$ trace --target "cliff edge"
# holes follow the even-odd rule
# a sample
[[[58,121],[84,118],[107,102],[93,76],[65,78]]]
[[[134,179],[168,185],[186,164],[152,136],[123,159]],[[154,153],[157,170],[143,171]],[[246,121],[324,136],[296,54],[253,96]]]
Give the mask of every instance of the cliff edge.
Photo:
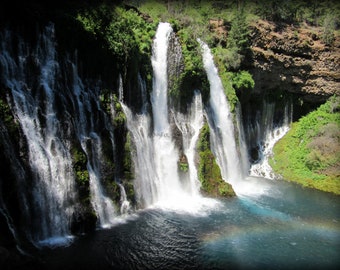
[[[254,89],[254,93],[268,91],[283,90],[301,95],[302,99],[307,102],[316,103],[320,103],[324,102],[331,96],[335,94],[340,95],[340,35],[335,35],[334,43],[330,46],[326,45],[321,38],[323,30],[321,27],[315,27],[304,24],[300,26],[288,25],[279,26],[274,23],[262,20],[259,20],[251,25],[251,49],[253,56],[252,66],[250,69],[256,83]]]

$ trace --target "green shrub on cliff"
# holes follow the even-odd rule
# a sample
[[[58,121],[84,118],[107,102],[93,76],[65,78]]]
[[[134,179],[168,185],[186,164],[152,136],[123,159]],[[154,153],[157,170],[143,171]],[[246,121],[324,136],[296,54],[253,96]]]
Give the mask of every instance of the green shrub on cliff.
[[[274,158],[271,159],[271,165],[275,172],[281,175],[284,179],[297,182],[303,185],[325,191],[340,194],[340,100],[339,96],[331,97],[328,102],[322,105],[317,109],[293,124],[290,131],[274,146]]]

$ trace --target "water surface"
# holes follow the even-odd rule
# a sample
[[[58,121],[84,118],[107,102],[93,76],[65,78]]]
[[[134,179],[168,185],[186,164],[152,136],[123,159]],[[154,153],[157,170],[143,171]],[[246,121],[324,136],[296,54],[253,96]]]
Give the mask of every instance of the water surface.
[[[44,250],[41,255],[48,269],[240,269],[336,269],[340,264],[339,256],[340,252],[340,197],[325,193],[302,188],[291,183],[257,178],[248,178],[246,183],[250,189],[240,188],[238,198],[220,200],[214,207],[193,213],[177,210],[169,210],[157,208],[150,208],[135,213],[109,230],[99,230],[92,234],[77,238],[70,247]]]

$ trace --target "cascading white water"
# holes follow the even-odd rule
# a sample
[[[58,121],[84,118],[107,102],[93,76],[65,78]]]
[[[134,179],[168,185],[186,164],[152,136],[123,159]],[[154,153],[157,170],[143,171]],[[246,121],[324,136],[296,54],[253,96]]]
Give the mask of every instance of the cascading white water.
[[[198,40],[202,50],[204,67],[206,71],[210,85],[210,96],[208,112],[208,121],[211,133],[212,150],[216,158],[218,164],[221,169],[221,173],[224,180],[234,185],[240,179],[244,177],[244,173],[242,170],[240,155],[237,149],[237,144],[235,138],[233,121],[233,117],[230,111],[230,107],[227,100],[221,80],[218,74],[218,71],[214,63],[212,54],[207,44],[200,40]]]
[[[239,148],[241,164],[241,170],[243,174],[244,172],[244,176],[246,176],[249,174],[250,164],[248,154],[248,148],[245,136],[245,132],[243,124],[241,106],[237,106],[236,109],[236,122],[238,133]]]
[[[217,205],[215,201],[202,198],[199,194],[199,186],[194,158],[194,151],[203,117],[201,96],[197,93],[195,97],[188,116],[182,116],[179,114],[174,113],[174,117],[178,127],[182,130],[183,134],[185,155],[187,156],[189,167],[189,179],[180,179],[178,166],[179,154],[172,137],[172,132],[169,120],[170,115],[168,110],[167,59],[169,37],[172,31],[170,24],[166,23],[160,23],[157,30],[153,46],[152,64],[154,73],[153,84],[153,90],[151,96],[151,101],[153,116],[153,130],[151,124],[151,118],[147,110],[147,104],[143,104],[142,112],[139,114],[133,114],[129,108],[122,102],[122,106],[127,118],[127,126],[130,132],[135,148],[133,159],[135,167],[135,188],[137,201],[142,207],[146,207],[154,205],[167,208],[197,212],[203,206]],[[147,102],[145,84],[140,80],[143,101]]]
[[[120,198],[121,207],[120,208],[120,212],[122,215],[127,214],[128,214],[131,209],[130,202],[128,201],[125,189],[123,185],[119,183],[121,197]]]
[[[30,170],[23,181],[27,180],[32,173],[32,191],[26,191],[33,198],[33,202],[23,203],[24,210],[31,215],[25,222],[29,224],[28,228],[27,237],[38,245],[63,245],[69,243],[71,238],[71,230],[78,201],[75,184],[76,180],[75,170],[71,152],[73,141],[79,141],[83,150],[87,156],[87,169],[89,173],[91,198],[93,207],[97,215],[100,226],[107,227],[114,223],[115,211],[113,203],[105,193],[101,183],[102,159],[102,142],[98,131],[99,119],[103,119],[106,130],[112,135],[113,129],[109,119],[101,109],[98,91],[85,88],[78,74],[76,65],[68,59],[60,59],[56,50],[56,42],[54,36],[54,26],[51,24],[40,34],[35,47],[23,41],[18,37],[18,47],[16,52],[11,46],[14,42],[10,31],[5,31],[1,34],[0,55],[1,81],[11,92],[13,100],[13,110],[27,142],[27,152]],[[60,66],[72,66],[72,70],[68,74],[64,74]],[[27,200],[23,193],[22,201]],[[112,145],[115,140],[111,135]]]
[[[133,157],[135,169],[135,181],[134,185],[136,193],[136,199],[142,208],[143,207],[150,206],[158,200],[158,192],[155,181],[157,178],[157,174],[155,169],[154,152],[151,130],[151,122],[150,117],[146,111],[139,115],[134,115],[128,107],[123,103],[121,103],[127,119],[127,125],[135,145],[136,150]]]
[[[178,174],[178,165],[177,165],[179,154],[172,139],[172,134],[169,122],[167,92],[168,88],[167,77],[167,53],[169,37],[172,31],[172,29],[169,23],[160,23],[157,30],[153,46],[152,64],[154,76],[153,79],[153,89],[151,97],[153,116],[154,137],[153,135],[155,168],[157,176],[156,184],[158,199],[166,204],[170,204],[176,202],[173,198],[179,199],[179,195],[184,193],[183,192]]]
[[[204,121],[203,112],[203,107],[201,95],[198,91],[196,91],[190,108],[189,109],[187,114],[177,113],[176,117],[174,118],[177,126],[181,132],[183,137],[183,151],[188,163],[189,180],[187,187],[188,192],[195,196],[199,196],[199,192],[201,184],[198,179],[197,172],[196,163],[195,165],[196,146],[200,131],[203,126]]]
[[[116,213],[115,208],[111,199],[105,195],[101,183],[101,160],[103,160],[101,139],[95,131],[94,126],[95,120],[92,114],[93,109],[90,100],[98,101],[98,98],[90,96],[92,92],[84,91],[84,87],[78,75],[76,66],[72,64],[73,70],[73,92],[75,96],[77,104],[77,115],[79,118],[77,122],[77,135],[80,141],[82,149],[86,154],[88,158],[87,165],[87,169],[89,173],[90,181],[91,201],[94,209],[98,217],[100,226],[103,228],[107,228],[114,224]],[[90,114],[90,121],[88,121],[86,117],[88,111]],[[101,108],[97,102],[95,109]]]
[[[74,176],[72,166],[70,151],[70,145],[60,139],[62,130],[61,124],[56,115],[55,104],[55,75],[59,70],[54,43],[54,27],[50,24],[40,36],[36,51],[32,51],[22,41],[19,47],[19,62],[17,63],[12,59],[6,49],[6,45],[3,44],[2,61],[6,61],[7,68],[3,76],[6,80],[7,87],[11,88],[14,104],[14,110],[27,141],[29,160],[33,175],[33,192],[36,215],[34,226],[39,226],[40,230],[33,235],[33,240],[43,244],[63,243],[68,240],[70,220],[74,210],[73,206],[75,198]],[[25,84],[25,73],[27,57],[31,54],[39,64],[41,92],[45,99],[44,106],[40,104],[39,96],[35,96]],[[39,110],[42,110],[43,119],[39,117]]]
[[[263,110],[264,110],[262,118],[260,124],[258,119],[256,123],[257,142],[259,149],[259,161],[251,166],[250,171],[250,176],[258,176],[273,179],[276,177],[270,165],[269,164],[269,160],[273,153],[273,148],[276,143],[288,132],[290,125],[292,121],[292,109],[290,105],[286,104],[284,112],[284,117],[283,121],[280,125],[274,126],[274,120],[273,122],[275,108],[275,104],[269,104],[265,103]],[[260,134],[262,130],[263,134]]]
[[[153,71],[153,89],[151,97],[151,101],[153,110],[154,130],[155,135],[165,138],[170,136],[170,128],[168,116],[167,91],[168,86],[167,69],[167,61],[168,45],[169,39],[172,29],[169,23],[160,23],[157,30],[153,45],[153,54],[151,59],[152,63]]]
[[[139,115],[133,115],[129,108],[122,103],[122,106],[127,117],[127,126],[132,135],[136,148],[136,154],[134,159],[136,170],[136,176],[135,189],[137,193],[137,199],[142,206],[148,206],[161,202],[169,205],[176,195],[182,194],[182,190],[179,179],[177,163],[178,159],[178,153],[172,140],[172,135],[168,118],[167,89],[167,53],[169,36],[172,31],[170,24],[166,23],[160,23],[158,27],[153,47],[152,65],[154,70],[153,91],[151,96],[153,115],[153,133],[149,114],[145,110]]]

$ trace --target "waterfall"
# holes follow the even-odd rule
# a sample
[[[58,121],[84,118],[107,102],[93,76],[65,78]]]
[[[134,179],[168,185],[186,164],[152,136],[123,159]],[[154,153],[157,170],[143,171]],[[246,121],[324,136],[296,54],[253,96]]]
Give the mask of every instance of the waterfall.
[[[120,213],[123,214],[128,214],[131,209],[130,204],[130,203],[127,199],[127,197],[125,189],[123,185],[122,184],[118,184],[120,188],[121,197],[120,200],[121,205],[120,209]]]
[[[151,119],[147,112],[145,112],[139,115],[134,115],[128,107],[123,103],[121,103],[127,119],[127,126],[130,133],[136,149],[133,157],[135,168],[135,183],[134,185],[136,193],[136,198],[141,207],[150,206],[158,200],[158,196],[156,184],[157,175],[155,170],[154,153],[151,131]]]
[[[166,23],[160,23],[157,30],[153,48],[152,64],[154,72],[153,87],[153,91],[151,96],[154,125],[152,130],[150,115],[146,110],[142,110],[142,114],[133,115],[130,109],[124,103],[122,106],[127,117],[127,125],[130,132],[136,148],[136,153],[134,159],[136,174],[135,188],[137,195],[137,201],[143,206],[149,206],[162,201],[170,202],[175,198],[176,194],[181,194],[182,190],[179,179],[177,165],[178,157],[178,153],[172,140],[170,126],[168,118],[167,91],[167,56],[168,40],[172,30],[170,24]],[[145,91],[143,83],[141,86],[142,92]],[[143,92],[141,96],[146,96]],[[146,104],[142,106],[146,109]]]
[[[196,146],[200,132],[204,122],[203,111],[203,107],[202,100],[200,92],[196,91],[190,108],[189,109],[187,114],[177,113],[175,120],[176,124],[178,128],[181,132],[183,137],[183,151],[187,161],[188,165],[189,179],[187,187],[188,192],[194,196],[198,196],[200,188],[200,183],[197,176],[197,169],[195,163]]]
[[[39,231],[32,233],[34,240],[43,244],[51,242],[59,242],[67,239],[69,235],[70,220],[74,210],[73,206],[75,198],[74,176],[72,166],[70,151],[70,145],[61,139],[63,133],[62,124],[57,117],[55,107],[55,87],[56,83],[55,79],[60,70],[56,57],[56,53],[54,45],[54,25],[49,25],[39,37],[37,49],[31,52],[29,47],[20,40],[18,63],[12,58],[6,45],[11,42],[3,43],[1,62],[5,68],[3,76],[6,86],[11,89],[14,105],[14,111],[27,141],[29,162],[33,176],[32,190],[34,201],[35,214],[32,228],[39,227]],[[40,92],[36,95],[25,83],[28,55],[31,53],[40,69]],[[41,105],[40,96],[45,99]]]
[[[257,116],[254,128],[249,128],[249,134],[253,134],[252,140],[256,142],[258,150],[259,156],[255,163],[251,165],[250,172],[250,176],[259,176],[271,179],[275,179],[275,175],[270,165],[269,164],[269,160],[273,154],[273,148],[276,143],[288,132],[290,125],[292,121],[292,107],[289,102],[285,105],[283,119],[280,123],[275,124],[274,118],[275,108],[275,103],[266,103],[265,101],[263,108],[262,117]]]
[[[11,96],[8,101],[15,119],[19,125],[24,138],[18,144],[28,149],[18,149],[19,154],[11,154],[11,164],[17,167],[16,177],[22,193],[20,205],[22,209],[20,225],[32,242],[38,245],[61,245],[69,243],[72,238],[71,231],[72,223],[79,208],[78,190],[76,186],[76,174],[72,158],[74,144],[80,145],[86,156],[92,206],[98,218],[98,222],[101,227],[108,227],[113,224],[116,213],[112,200],[106,195],[102,182],[103,166],[103,155],[102,134],[103,130],[111,136],[112,152],[114,148],[113,127],[108,116],[101,108],[98,87],[85,87],[78,74],[77,65],[67,57],[60,59],[56,49],[54,26],[50,23],[38,37],[37,42],[33,47],[19,36],[14,38],[10,31],[5,31],[1,33],[0,53],[1,85],[8,89]],[[10,144],[12,139],[2,133],[4,148],[8,153],[13,153],[7,149],[13,148]],[[4,203],[1,212],[7,215]],[[14,160],[16,155],[18,160]]]
[[[131,135],[135,150],[133,155],[133,159],[135,167],[135,184],[136,198],[141,207],[156,206],[180,210],[193,211],[197,212],[202,206],[208,206],[215,203],[208,199],[204,200],[199,193],[199,185],[195,163],[195,147],[199,135],[199,131],[203,124],[203,113],[201,95],[196,93],[187,116],[168,109],[168,97],[167,58],[169,37],[172,31],[170,24],[166,23],[159,23],[153,45],[152,65],[154,73],[153,80],[153,89],[151,95],[151,102],[153,121],[152,125],[151,117],[148,111],[145,84],[139,76],[140,88],[144,103],[141,112],[134,114],[122,101],[122,107],[126,115],[128,129]],[[183,143],[183,150],[188,162],[188,178],[181,177],[179,170],[179,165],[180,153],[173,140],[173,134],[169,119],[172,116],[178,128],[181,132]]]
[[[98,217],[100,226],[103,228],[107,228],[114,224],[116,213],[112,200],[105,195],[101,182],[101,160],[103,160],[102,149],[102,144],[100,136],[97,133],[95,129],[95,116],[93,113],[94,109],[98,110],[100,106],[98,102],[99,99],[89,91],[84,91],[84,87],[78,75],[76,66],[72,64],[73,70],[73,83],[74,81],[73,89],[77,104],[78,112],[75,114],[79,117],[77,123],[77,134],[83,150],[86,154],[88,158],[87,165],[87,169],[89,173],[90,181],[91,201],[94,209]],[[96,106],[92,109],[91,99],[95,102]],[[87,114],[90,118],[89,122],[87,118]],[[90,111],[90,114],[86,113]]]
[[[230,111],[230,107],[227,100],[221,80],[218,74],[218,71],[214,63],[212,54],[208,46],[200,40],[198,40],[202,50],[204,67],[206,71],[210,85],[210,95],[209,106],[207,110],[208,116],[208,121],[211,133],[212,150],[216,158],[218,164],[221,169],[221,173],[224,180],[232,184],[237,183],[237,180],[241,179],[244,175],[241,162],[240,155],[237,148],[234,131],[233,116]]]
[[[153,89],[151,97],[154,125],[154,134],[153,138],[155,161],[155,168],[157,175],[156,185],[159,198],[161,201],[170,203],[174,202],[174,198],[179,197],[179,195],[183,193],[178,173],[178,165],[177,165],[179,154],[172,139],[172,134],[169,122],[169,117],[167,99],[168,95],[167,74],[167,53],[169,36],[172,31],[172,29],[169,23],[160,23],[157,30],[153,46],[152,65],[154,74],[153,81]]]
[[[160,23],[157,30],[153,46],[152,64],[154,76],[153,79],[153,90],[151,98],[153,113],[154,125],[154,129],[155,135],[165,138],[170,136],[170,128],[168,116],[168,102],[167,98],[168,94],[167,91],[168,87],[167,68],[167,61],[168,43],[169,39],[172,29],[169,23]]]

